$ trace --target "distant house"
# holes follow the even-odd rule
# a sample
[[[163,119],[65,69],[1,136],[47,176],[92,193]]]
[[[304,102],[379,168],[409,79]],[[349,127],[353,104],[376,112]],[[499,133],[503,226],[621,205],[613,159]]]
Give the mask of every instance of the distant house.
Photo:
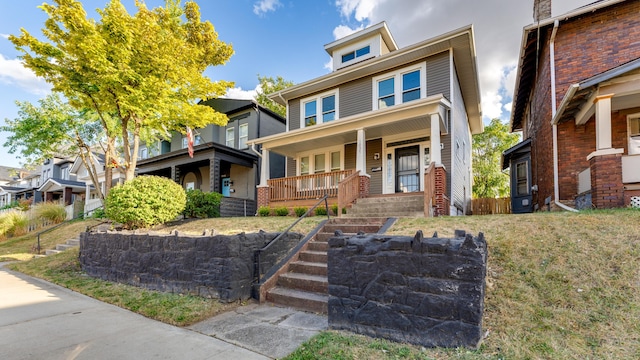
[[[72,164],[69,170],[70,174],[74,175],[78,181],[84,184],[84,193],[82,197],[84,202],[83,213],[89,214],[98,208],[102,207],[102,202],[99,197],[98,193],[94,186],[89,172],[79,155]],[[96,170],[97,180],[103,194],[105,194],[106,187],[105,176],[105,158],[104,154],[92,152],[89,158]],[[111,187],[124,183],[125,174],[117,168],[113,168],[112,173]]]
[[[23,169],[0,166],[0,207],[8,205],[15,201],[30,199],[35,202],[38,202],[42,200],[42,196],[37,190],[40,185],[40,179],[39,170],[35,171],[28,171]]]
[[[262,160],[256,151],[249,146],[249,142],[257,138],[285,131],[285,120],[275,113],[251,100],[243,100],[219,98],[205,101],[203,105],[212,107],[228,116],[229,120],[226,126],[209,125],[201,129],[194,129],[194,153],[192,158],[188,155],[186,135],[173,133],[170,141],[162,141],[157,144],[146,144],[141,146],[137,166],[137,175],[157,175],[170,178],[182,185],[185,189],[199,189],[206,192],[218,192],[224,196],[221,212],[221,216],[237,216],[256,215],[256,186]],[[274,165],[270,170],[270,175],[277,177],[284,176],[285,158],[276,154],[271,154],[268,162]]]
[[[512,182],[512,212],[527,212],[554,207],[569,209],[600,208],[617,208],[640,202],[640,2],[616,0],[598,1],[556,17],[551,17],[551,0],[535,0],[534,5],[535,22],[524,28],[511,119],[511,131],[523,131],[523,142],[504,153],[503,168],[510,166]]]
[[[273,179],[264,167],[259,186],[259,205],[284,206],[309,205],[326,193],[332,202],[348,207],[359,199],[369,197],[397,197],[406,193],[425,197],[424,201],[418,199],[418,214],[465,214],[469,212],[471,193],[471,136],[483,131],[473,29],[470,25],[403,48],[398,47],[386,24],[382,22],[325,45],[325,50],[332,58],[333,72],[269,95],[271,99],[287,107],[287,132],[259,138],[251,142],[262,147],[262,157],[275,153],[288,157],[286,179]]]

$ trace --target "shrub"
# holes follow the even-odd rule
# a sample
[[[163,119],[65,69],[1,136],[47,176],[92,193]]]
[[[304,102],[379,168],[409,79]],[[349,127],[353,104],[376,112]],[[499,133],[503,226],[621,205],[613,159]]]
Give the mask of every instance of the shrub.
[[[18,202],[14,200],[8,204],[7,204],[0,208],[0,210],[10,209],[12,208],[16,208],[20,205],[19,204]]]
[[[38,203],[38,204],[34,206],[34,209],[36,217],[55,223],[59,223],[63,222],[66,218],[67,214],[64,206],[55,203],[49,202]]]
[[[282,206],[274,209],[274,213],[278,216],[285,216],[289,215],[289,210],[286,206]]]
[[[209,218],[220,217],[220,205],[222,197],[222,194],[213,192],[209,192],[205,193],[198,189],[194,190],[188,190],[186,193],[186,207],[184,212],[186,217],[201,218]]]
[[[330,206],[331,211],[334,216],[338,216],[338,204],[335,204],[335,203]]]
[[[258,210],[258,215],[262,217],[265,217],[270,215],[271,211],[271,209],[267,206],[260,206]]]
[[[0,236],[18,236],[22,235],[26,233],[28,229],[29,220],[27,215],[22,212],[18,211],[11,211],[0,214]]]
[[[94,210],[91,215],[91,218],[97,219],[101,219],[107,217],[103,208],[98,208]]]
[[[326,207],[316,207],[315,210],[315,215],[318,216],[325,216],[327,215],[327,211]]]
[[[116,222],[122,223],[127,228],[132,229],[146,227],[164,223],[174,219],[184,211],[186,203],[186,193],[180,185],[167,178],[156,176],[139,176],[132,180],[111,189],[105,201],[105,213],[108,218]]]
[[[308,210],[308,208],[303,206],[299,206],[301,207],[294,207],[294,212],[298,218],[304,215]]]
[[[23,211],[28,211],[31,206],[33,199],[31,198],[29,199],[20,199],[18,202],[18,208]]]

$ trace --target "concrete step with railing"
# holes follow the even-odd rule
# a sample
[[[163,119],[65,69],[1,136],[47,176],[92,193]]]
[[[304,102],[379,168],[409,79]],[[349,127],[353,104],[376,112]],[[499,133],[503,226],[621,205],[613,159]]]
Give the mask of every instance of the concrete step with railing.
[[[78,247],[80,243],[78,239],[69,239],[63,244],[57,244],[55,248],[56,249],[48,249],[45,251],[45,255],[53,255],[67,250],[71,248]]]

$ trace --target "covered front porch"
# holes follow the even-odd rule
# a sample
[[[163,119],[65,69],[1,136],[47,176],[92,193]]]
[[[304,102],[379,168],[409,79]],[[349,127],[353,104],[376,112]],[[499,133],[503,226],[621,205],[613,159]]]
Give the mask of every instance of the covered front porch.
[[[640,205],[640,58],[570,87],[553,120],[553,124],[560,126],[564,123],[570,123],[573,127],[586,129],[582,138],[573,139],[574,143],[580,141],[589,143],[590,151],[584,160],[579,162],[576,169],[577,177],[575,195],[576,208],[617,208],[631,205],[634,201]],[[562,168],[562,159],[559,166]]]
[[[338,119],[333,121],[254,140],[252,145],[261,145],[263,162],[258,190],[258,206],[278,207],[310,206],[315,200],[326,194],[332,204],[337,204],[339,209],[348,209],[357,199],[377,195],[391,196],[402,193],[436,194],[435,181],[426,180],[434,176],[446,177],[446,171],[442,163],[441,135],[448,133],[448,113],[450,104],[441,94],[405,104]],[[270,151],[288,157],[287,177],[279,179],[270,179],[268,159]],[[435,211],[432,206],[438,202],[434,199],[428,199],[429,205],[424,209],[425,216],[447,213],[444,207]],[[443,185],[438,199],[447,200]]]

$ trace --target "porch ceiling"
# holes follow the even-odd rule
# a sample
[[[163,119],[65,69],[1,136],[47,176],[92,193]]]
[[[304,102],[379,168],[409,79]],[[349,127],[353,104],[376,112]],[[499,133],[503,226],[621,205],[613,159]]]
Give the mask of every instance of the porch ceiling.
[[[371,139],[411,132],[425,136],[430,135],[431,120],[430,115],[435,113],[442,114],[444,107],[449,105],[441,95],[437,95],[405,104],[394,106],[387,109],[372,111],[355,116],[344,118],[328,123],[291,131],[263,138],[252,140],[257,144],[262,144],[264,149],[286,156],[295,157],[298,153],[323,148],[357,142],[357,131],[361,129],[365,130],[365,139]]]

